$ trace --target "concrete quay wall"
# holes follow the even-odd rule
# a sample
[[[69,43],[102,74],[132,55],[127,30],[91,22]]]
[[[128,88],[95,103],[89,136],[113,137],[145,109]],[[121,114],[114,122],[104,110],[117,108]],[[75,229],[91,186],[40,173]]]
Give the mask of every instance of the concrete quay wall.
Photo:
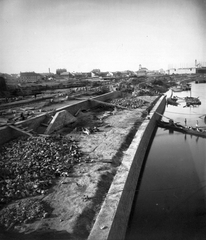
[[[17,127],[21,126],[21,128],[26,128],[31,129],[35,131],[39,126],[47,117],[49,114],[52,115],[63,110],[67,110],[70,114],[74,115],[80,110],[85,110],[96,106],[95,103],[92,103],[86,99],[75,104],[65,106],[57,109],[52,112],[43,113],[37,116],[28,119],[23,121],[18,122],[14,124]],[[22,135],[21,133],[17,131],[6,126],[4,127],[0,127],[0,145],[4,144],[5,143]],[[93,99],[101,101],[105,101],[116,98],[119,96],[121,96],[121,92],[117,91],[113,92],[110,92],[90,99]]]
[[[147,150],[153,134],[156,127],[156,121],[161,117],[155,113],[156,111],[162,114],[164,111],[166,103],[166,97],[162,96],[155,105],[151,111],[138,130],[129,148],[125,153],[121,164],[119,168],[103,204],[88,238],[88,240],[124,240],[131,211],[137,184],[140,179],[140,172],[141,172]]]
[[[80,110],[83,110],[91,108],[97,106],[98,104],[93,103],[89,102],[91,101],[85,100],[78,103],[71,105],[63,107],[57,109],[57,111],[67,110],[70,113],[74,115]],[[121,92],[117,91],[113,92],[112,92],[101,95],[96,97],[90,98],[88,99],[92,99],[100,101],[106,101],[117,98],[117,97],[121,96]]]
[[[1,104],[0,107],[1,111],[3,109],[8,109],[8,108],[21,106],[25,104],[37,102],[41,102],[39,101],[50,99],[54,97],[55,96],[50,96],[46,97],[40,97],[32,99],[21,100],[17,101],[4,104]]]
[[[0,128],[0,146],[7,142],[8,142],[23,135],[25,135],[18,131],[17,131],[14,129],[7,127],[4,127]]]

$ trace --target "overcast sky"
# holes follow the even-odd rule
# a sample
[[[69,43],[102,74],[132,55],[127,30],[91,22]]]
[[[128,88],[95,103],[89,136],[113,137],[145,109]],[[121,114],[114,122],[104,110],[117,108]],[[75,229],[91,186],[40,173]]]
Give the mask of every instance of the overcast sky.
[[[0,72],[17,73],[26,71],[45,72],[50,68],[51,72],[55,72],[57,68],[65,68],[69,71],[90,71],[96,67],[103,71],[132,70],[138,70],[139,64],[151,70],[160,68],[167,69],[169,64],[190,64],[194,66],[195,59],[206,62],[206,0],[85,0],[0,0],[0,29],[1,33],[0,46]]]

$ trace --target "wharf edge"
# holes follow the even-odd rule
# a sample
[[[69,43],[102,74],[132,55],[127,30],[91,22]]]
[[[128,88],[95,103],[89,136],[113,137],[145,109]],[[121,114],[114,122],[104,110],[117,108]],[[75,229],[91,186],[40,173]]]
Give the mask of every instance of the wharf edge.
[[[127,226],[138,181],[140,180],[140,174],[143,164],[147,149],[154,131],[156,127],[156,121],[162,117],[154,112],[164,113],[165,108],[166,104],[166,96],[162,96],[158,101],[150,112],[150,113],[140,126],[129,147],[125,153],[121,165],[120,165],[112,183],[106,197],[99,213],[97,217],[93,227],[87,240],[124,240],[126,234]]]

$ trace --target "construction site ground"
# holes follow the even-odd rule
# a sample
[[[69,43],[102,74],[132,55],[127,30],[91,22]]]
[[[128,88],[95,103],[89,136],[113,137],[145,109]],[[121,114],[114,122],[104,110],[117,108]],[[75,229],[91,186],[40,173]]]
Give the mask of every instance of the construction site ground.
[[[55,99],[55,101],[51,101],[52,97],[47,99],[45,99],[47,95],[41,97],[37,97],[37,99],[29,98],[28,101],[26,100],[16,102],[17,105],[14,104],[10,106],[9,107],[10,103],[8,104],[0,105],[0,126],[5,124],[2,123],[7,123],[20,121],[22,120],[20,116],[22,112],[23,113],[29,118],[42,114],[44,112],[48,112],[53,111],[58,108],[62,107],[66,105],[71,105],[83,100],[87,99],[89,97],[79,96],[71,96],[67,99],[64,98],[66,97],[55,97],[54,95],[53,99]],[[48,93],[48,97],[51,96]]]
[[[99,211],[117,170],[121,162],[124,152],[129,146],[136,132],[147,114],[147,110],[151,108],[159,96],[140,96],[144,103],[140,108],[124,110],[116,108],[103,107],[79,112],[75,126],[68,125],[57,133],[72,139],[77,140],[79,148],[87,156],[86,160],[75,165],[71,174],[68,176],[58,178],[55,185],[46,194],[15,201],[11,204],[17,208],[21,206],[22,200],[25,208],[34,200],[40,203],[43,202],[47,211],[44,217],[37,219],[31,222],[25,221],[20,224],[10,226],[6,229],[2,227],[0,230],[0,239],[43,239],[69,239],[76,240],[87,239],[96,217]],[[96,131],[83,131],[86,129],[96,129]]]

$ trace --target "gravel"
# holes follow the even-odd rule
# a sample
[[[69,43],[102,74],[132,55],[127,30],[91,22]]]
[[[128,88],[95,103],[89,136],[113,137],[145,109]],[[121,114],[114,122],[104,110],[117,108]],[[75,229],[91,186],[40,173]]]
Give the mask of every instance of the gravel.
[[[84,158],[77,145],[77,142],[71,139],[58,135],[57,136],[47,137],[40,137],[20,138],[3,145],[0,150],[0,204],[10,203],[13,200],[43,194],[45,194],[56,178],[63,176],[68,176],[72,169],[73,165],[83,161]]]

